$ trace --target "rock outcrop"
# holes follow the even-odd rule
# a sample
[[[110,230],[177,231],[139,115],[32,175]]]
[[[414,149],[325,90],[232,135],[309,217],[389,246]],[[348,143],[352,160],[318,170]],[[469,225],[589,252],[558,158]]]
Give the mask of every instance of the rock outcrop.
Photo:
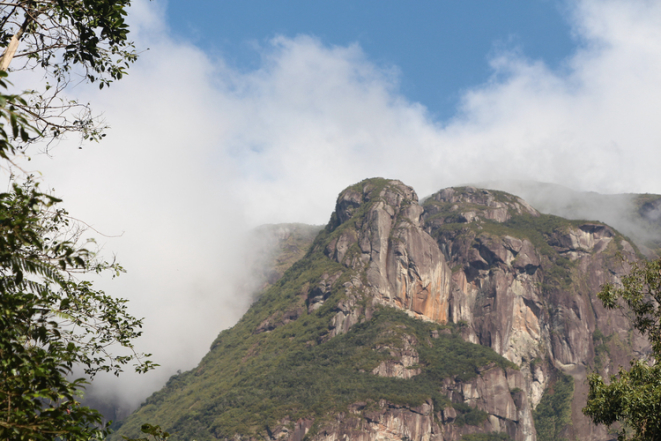
[[[506,193],[469,187],[443,189],[420,204],[414,190],[399,181],[372,178],[342,191],[328,226],[318,235],[307,254],[266,291],[234,329],[222,332],[197,370],[172,379],[163,391],[150,398],[122,433],[130,433],[139,418],[154,417],[155,422],[199,439],[270,440],[414,440],[457,441],[474,433],[492,439],[522,441],[559,438],[587,440],[606,439],[605,430],[590,424],[581,412],[587,395],[586,373],[593,370],[607,375],[628,362],[634,352],[645,352],[647,342],[632,331],[623,315],[606,310],[596,296],[602,283],[616,283],[638,256],[633,246],[614,229],[596,222],[572,221],[540,213],[520,198]],[[559,412],[548,412],[553,396]],[[176,422],[166,423],[167,415],[176,415]],[[212,397],[203,402],[196,394]]]
[[[402,334],[398,345],[382,345],[375,348],[378,351],[387,351],[391,357],[380,362],[378,366],[371,371],[373,374],[385,377],[391,377],[409,379],[421,373],[420,367],[418,366],[420,361],[418,353],[415,347],[418,343],[414,336]]]
[[[595,295],[605,282],[616,283],[629,269],[626,263],[638,259],[634,249],[625,239],[606,225],[573,221],[542,215],[520,199],[504,193],[467,187],[458,189],[445,189],[429,198],[425,204],[426,230],[435,237],[453,270],[450,320],[467,324],[464,335],[468,340],[490,347],[520,367],[525,383],[524,389],[533,408],[539,404],[552,376],[550,371],[557,369],[574,377],[575,390],[572,405],[572,424],[567,435],[575,439],[595,439],[604,435],[604,431],[590,424],[580,411],[586,400],[586,372],[595,367],[595,345],[592,337],[595,331],[605,333],[637,351],[643,351],[646,343],[641,339],[631,338],[630,326],[620,313],[605,310]],[[622,343],[609,345],[610,364],[626,366],[632,352],[624,350]]]
[[[389,181],[384,185],[368,184],[360,188],[349,188],[339,196],[336,210],[338,223],[335,228],[340,233],[327,245],[326,252],[328,256],[350,268],[365,271],[366,284],[359,280],[353,281],[352,289],[365,288],[372,302],[401,309],[414,316],[442,323],[448,322],[448,302],[450,287],[450,271],[441,252],[432,237],[424,231],[421,221],[423,210],[414,191],[399,181]],[[360,216],[355,215],[361,207]]]
[[[606,225],[589,222],[571,222],[541,214],[520,198],[500,192],[467,187],[445,189],[431,196],[421,208],[413,190],[398,181],[390,181],[383,189],[369,182],[361,188],[352,187],[339,196],[337,208],[338,229],[361,213],[353,228],[348,228],[329,244],[328,255],[347,266],[366,268],[366,284],[353,280],[352,288],[363,285],[374,303],[397,307],[416,317],[441,323],[465,323],[464,338],[491,348],[520,367],[526,399],[533,408],[539,404],[556,369],[571,375],[575,386],[570,437],[577,439],[593,439],[604,435],[603,430],[590,424],[580,411],[586,399],[586,372],[595,367],[595,346],[592,336],[595,330],[615,338],[621,343],[609,345],[609,363],[598,363],[604,371],[613,372],[611,365],[626,365],[631,353],[621,346],[627,346],[636,351],[644,351],[646,341],[632,336],[629,325],[621,314],[605,310],[595,295],[605,282],[616,283],[629,269],[625,262],[637,260],[637,256],[631,244]],[[493,410],[483,406],[493,416],[504,417]],[[353,255],[347,251],[355,244],[359,247]],[[535,433],[531,424],[525,438]],[[351,316],[343,311],[341,317]]]

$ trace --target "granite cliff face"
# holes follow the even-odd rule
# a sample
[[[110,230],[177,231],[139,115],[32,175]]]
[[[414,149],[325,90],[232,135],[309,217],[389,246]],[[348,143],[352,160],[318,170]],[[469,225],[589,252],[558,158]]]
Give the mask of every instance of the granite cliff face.
[[[140,421],[160,424],[184,439],[283,440],[487,440],[606,439],[605,431],[588,423],[581,412],[586,396],[585,374],[591,369],[610,374],[620,365],[626,365],[633,351],[644,351],[647,343],[632,333],[623,315],[604,310],[595,294],[604,282],[615,282],[629,270],[625,262],[638,258],[633,247],[613,229],[600,223],[573,221],[541,214],[520,198],[501,192],[466,187],[441,190],[420,204],[414,190],[398,181],[372,178],[342,191],[328,226],[318,235],[307,254],[268,290],[233,329],[222,332],[197,370],[173,377],[165,388],[153,396],[120,428],[120,434],[133,434]]]
[[[605,282],[616,282],[630,269],[624,262],[637,260],[636,253],[630,243],[606,225],[565,220],[542,215],[520,198],[501,192],[473,188],[445,189],[431,196],[421,207],[412,188],[391,180],[352,228],[347,228],[324,250],[328,256],[351,268],[365,267],[366,285],[358,279],[351,281],[350,290],[364,289],[373,305],[382,304],[402,309],[412,316],[441,323],[464,323],[463,335],[466,340],[489,347],[520,367],[527,399],[534,408],[539,404],[557,371],[574,377],[574,392],[571,407],[571,423],[561,430],[563,435],[578,439],[601,437],[606,434],[591,424],[581,413],[586,397],[585,379],[588,369],[600,368],[605,373],[613,372],[613,366],[626,365],[632,351],[643,352],[647,343],[632,332],[622,313],[605,311],[595,294]],[[336,211],[337,228],[349,221],[360,206],[376,198],[369,182],[362,189],[353,187],[340,194]],[[346,332],[359,315],[349,309],[340,311],[334,320],[335,328]],[[595,347],[605,344],[592,338],[595,331],[610,338],[610,344],[597,355]]]
[[[447,323],[448,297],[450,290],[450,271],[441,252],[432,237],[424,231],[421,221],[423,209],[418,203],[417,195],[412,189],[397,181],[391,181],[382,189],[369,184],[363,188],[349,188],[340,195],[332,224],[334,236],[325,248],[323,254],[356,272],[348,287],[350,303],[359,298],[371,298],[373,303],[402,309],[413,316],[427,319],[441,323]],[[346,316],[338,315],[335,334],[346,331],[362,312],[353,308]]]
[[[574,439],[604,439],[606,433],[590,424],[580,411],[586,400],[586,373],[590,368],[613,374],[613,366],[626,365],[633,351],[640,352],[645,350],[647,343],[636,334],[631,333],[629,324],[620,312],[606,311],[595,295],[605,282],[616,282],[629,271],[627,263],[638,259],[630,243],[606,225],[576,221],[568,222],[559,218],[541,215],[522,200],[505,193],[469,188],[447,189],[433,195],[425,204],[426,230],[435,237],[453,269],[450,320],[467,322],[464,335],[469,341],[488,346],[519,366],[526,383],[524,388],[532,406],[538,407],[556,373],[569,375],[573,378],[574,392],[571,404],[571,421],[557,434]],[[595,333],[599,336],[608,335],[608,342],[594,337]]]

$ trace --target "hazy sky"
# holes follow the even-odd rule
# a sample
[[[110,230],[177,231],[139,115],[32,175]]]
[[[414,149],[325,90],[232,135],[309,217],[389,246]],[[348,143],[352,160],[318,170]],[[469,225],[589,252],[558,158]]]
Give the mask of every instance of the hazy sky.
[[[601,192],[661,192],[661,123],[661,2],[640,0],[506,1],[236,1],[137,1],[130,12],[132,35],[142,55],[127,77],[104,91],[79,86],[69,93],[92,103],[112,127],[103,143],[78,149],[62,142],[49,158],[37,155],[23,167],[43,172],[43,182],[54,189],[71,213],[110,237],[100,237],[106,254],[115,253],[129,272],[116,280],[99,282],[108,293],[130,299],[131,311],[147,320],[139,347],[152,353],[162,369],[139,380],[130,375],[97,383],[133,406],[179,369],[190,369],[200,360],[219,331],[233,324],[247,306],[248,296],[239,289],[244,280],[243,232],[259,224],[281,222],[327,223],[339,191],[364,178],[378,176],[401,179],[423,196],[447,186],[493,179],[532,179]],[[17,84],[30,84],[29,78],[11,78]]]

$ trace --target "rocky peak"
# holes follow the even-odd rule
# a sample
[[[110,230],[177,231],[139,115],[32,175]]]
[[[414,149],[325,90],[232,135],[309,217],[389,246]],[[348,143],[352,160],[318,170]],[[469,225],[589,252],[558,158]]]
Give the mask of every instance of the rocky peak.
[[[360,216],[365,215],[364,211],[373,212],[381,209],[387,211],[392,217],[400,213],[401,209],[413,205],[418,207],[418,197],[414,190],[398,180],[388,180],[381,178],[372,178],[361,182],[344,190],[337,199],[334,219],[331,222],[333,229],[351,219],[357,212]],[[404,213],[412,222],[419,223],[420,213],[412,213],[408,211]]]
[[[539,405],[554,380],[572,376],[577,389],[570,406],[575,425],[573,436],[583,438],[599,436],[592,426],[586,425],[580,407],[585,398],[584,384],[587,367],[594,365],[597,350],[590,335],[597,330],[608,332],[612,339],[634,344],[626,335],[627,325],[602,307],[595,294],[603,283],[615,281],[627,271],[612,258],[618,252],[630,259],[636,259],[634,248],[610,227],[592,222],[569,221],[540,213],[520,198],[503,192],[467,187],[443,189],[427,199],[422,210],[413,191],[398,181],[366,181],[343,192],[338,200],[337,217],[347,224],[337,227],[326,253],[351,269],[364,271],[364,277],[351,279],[347,291],[363,293],[340,303],[342,307],[333,321],[333,336],[347,331],[360,320],[353,305],[366,296],[373,305],[387,305],[403,310],[411,316],[440,323],[465,323],[464,338],[490,348],[521,367],[521,379],[526,398],[533,407]],[[626,354],[612,345],[608,362],[626,363]],[[398,372],[406,360],[392,365],[385,364],[378,369],[380,374]],[[521,426],[521,433],[531,431]]]
[[[519,197],[500,191],[481,189],[469,186],[463,187],[446,188],[432,195],[425,203],[425,218],[435,218],[436,223],[459,223],[479,221],[481,219],[487,219],[499,222],[504,222],[508,220],[514,215],[528,214],[537,217],[540,213]]]
[[[573,261],[592,252],[599,252],[605,249],[617,234],[609,227],[605,225],[586,223],[575,227],[567,228],[557,232],[550,238],[549,243],[561,254]],[[633,254],[634,250],[628,242],[623,242],[622,245],[628,254]]]
[[[393,306],[406,311],[415,316],[443,323],[447,321],[447,296],[449,292],[449,271],[444,258],[433,238],[422,229],[421,216],[424,210],[418,203],[418,198],[413,189],[398,181],[377,178],[364,181],[340,193],[333,218],[337,223],[331,234],[324,254],[351,269],[364,271],[364,276],[352,278],[350,292],[355,293],[348,298],[349,306],[366,296],[375,304]],[[334,329],[338,332],[348,329],[346,325],[358,319],[345,311],[339,313]]]
[[[563,437],[594,439],[603,433],[587,424],[580,410],[585,400],[585,372],[597,363],[604,369],[614,369],[615,363],[626,364],[628,345],[640,351],[642,343],[630,339],[626,322],[602,307],[595,294],[604,282],[615,282],[627,270],[612,257],[618,253],[635,260],[635,249],[612,228],[600,223],[573,221],[541,214],[520,198],[503,192],[470,187],[448,188],[437,192],[420,205],[413,189],[396,180],[370,179],[348,188],[340,194],[325,242],[324,254],[348,270],[351,277],[340,278],[334,273],[325,275],[309,294],[307,311],[318,311],[328,300],[337,280],[342,280],[344,296],[337,302],[325,341],[350,332],[353,327],[369,318],[380,305],[394,307],[416,318],[441,324],[461,322],[463,338],[490,348],[520,367],[515,375],[496,369],[491,377],[484,372],[474,383],[460,383],[444,392],[449,398],[484,411],[490,415],[489,431],[507,432],[517,440],[535,440],[532,408],[545,405],[544,398],[558,381],[576,385],[566,404],[575,427]],[[403,337],[377,349],[390,356],[370,371],[376,376],[411,378],[423,372],[417,365],[421,341]],[[592,332],[607,334],[611,346],[593,341]],[[460,438],[447,423],[444,427],[444,439]],[[441,421],[452,421],[454,409],[443,409]]]

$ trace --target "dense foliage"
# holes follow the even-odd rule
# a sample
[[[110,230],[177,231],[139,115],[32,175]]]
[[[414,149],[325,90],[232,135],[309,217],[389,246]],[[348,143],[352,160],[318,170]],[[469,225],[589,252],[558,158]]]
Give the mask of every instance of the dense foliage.
[[[630,312],[633,327],[648,337],[652,347],[651,357],[632,360],[630,370],[620,368],[618,375],[611,377],[608,383],[599,375],[594,373],[589,376],[589,392],[587,405],[582,411],[596,423],[611,426],[617,422],[618,440],[648,441],[661,439],[661,366],[657,363],[661,358],[661,310],[659,306],[661,301],[661,260],[637,263],[629,275],[623,278],[621,287],[605,285],[599,296],[607,308],[621,308],[624,304]]]
[[[55,140],[69,132],[79,133],[82,139],[99,140],[103,135],[104,123],[93,116],[89,104],[78,102],[75,98],[61,96],[71,82],[97,82],[101,88],[125,76],[128,65],[138,59],[133,44],[128,38],[129,29],[125,19],[131,0],[5,0],[0,5],[0,48],[3,52],[0,62],[0,71],[39,70],[44,76],[46,83],[45,87],[35,87],[26,93],[23,100],[14,102],[14,106],[23,114],[38,131],[38,135],[20,141],[21,148],[29,143]]]
[[[571,425],[572,421],[571,414],[571,405],[574,393],[574,381],[572,377],[559,371],[555,371],[555,377],[553,382],[546,390],[542,398],[533,413],[533,415],[538,441],[559,441],[566,438],[563,435],[566,428]]]
[[[136,425],[141,420],[157,421],[168,428],[175,439],[211,439],[211,435],[231,438],[236,433],[250,434],[267,427],[275,427],[282,418],[315,418],[318,427],[329,417],[353,403],[364,402],[372,409],[377,409],[379,400],[406,406],[417,406],[431,398],[438,409],[451,405],[438,388],[444,378],[456,377],[465,381],[475,377],[483,367],[492,364],[504,367],[512,366],[489,348],[464,342],[457,334],[440,335],[438,339],[429,339],[429,331],[439,326],[412,319],[401,311],[385,308],[375,314],[372,320],[356,326],[348,333],[310,347],[305,344],[304,337],[314,341],[323,335],[318,317],[307,316],[274,331],[269,335],[250,336],[242,326],[221,334],[219,343],[198,369],[171,378],[166,387],[149,398],[135,417],[128,420],[127,425]],[[387,351],[379,348],[401,345],[401,334],[412,335],[427,343],[418,345],[422,373],[410,379],[401,379],[375,376],[371,372],[380,362],[389,358]],[[480,425],[486,418],[486,413],[462,404],[455,404],[458,413],[457,424]],[[181,414],[179,408],[192,405],[195,411]]]
[[[84,380],[68,380],[75,366],[81,366],[89,377],[100,371],[119,373],[124,365],[139,358],[132,350],[132,340],[140,335],[141,321],[127,314],[125,300],[116,299],[94,289],[90,282],[78,279],[81,273],[110,271],[116,274],[123,270],[118,264],[100,261],[77,241],[79,232],[64,210],[57,207],[59,200],[38,191],[38,186],[29,180],[22,186],[15,184],[12,192],[0,193],[0,439],[52,439],[56,436],[68,440],[86,439],[97,433],[101,417],[96,411],[80,405],[79,396]],[[112,345],[118,345],[130,350],[122,355],[114,355],[107,350]],[[154,366],[149,360],[137,361],[136,370],[143,372]]]
[[[84,275],[106,272],[119,273],[123,270],[117,263],[101,261],[81,240],[83,231],[59,205],[59,199],[40,191],[39,186],[13,162],[29,143],[51,141],[71,131],[79,132],[84,139],[102,137],[86,106],[58,96],[72,79],[99,83],[102,87],[121,77],[129,63],[135,59],[124,18],[129,0],[8,0],[0,3],[0,48],[4,49],[0,65],[0,169],[10,172],[9,191],[0,194],[0,439],[23,440],[87,440],[107,435],[100,413],[80,404],[80,395],[86,380],[71,378],[80,369],[90,378],[100,371],[119,374],[126,364],[133,362],[138,373],[154,367],[151,362],[133,351],[132,341],[140,335],[141,321],[128,314],[125,300],[113,298],[94,288]],[[48,82],[42,92],[9,93],[8,70],[39,69]],[[9,66],[14,59],[23,60],[19,65]]]

